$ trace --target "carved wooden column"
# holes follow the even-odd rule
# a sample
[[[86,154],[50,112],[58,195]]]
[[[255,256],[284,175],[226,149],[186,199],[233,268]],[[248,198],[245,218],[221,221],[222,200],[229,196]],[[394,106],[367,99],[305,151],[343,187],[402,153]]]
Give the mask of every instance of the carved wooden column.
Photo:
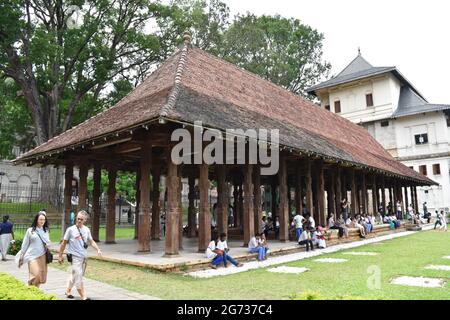
[[[356,185],[355,176],[355,170],[353,169],[351,171],[350,169],[350,174],[351,194],[351,201],[350,199],[351,205],[351,216],[354,217],[357,212],[357,207],[358,197]]]
[[[336,181],[335,182],[335,192],[336,190],[335,199],[335,206],[336,210],[335,214],[335,221],[336,221],[340,218],[341,212],[341,202],[343,197],[342,196],[341,174],[341,169],[340,167],[336,167],[335,172]]]
[[[376,215],[378,211],[378,190],[376,180],[376,176],[377,175],[373,174],[372,179],[372,194],[373,210],[373,214]]]
[[[311,163],[310,159],[307,159],[306,162],[305,182],[306,184],[306,206],[311,216],[314,216],[313,200],[312,181]]]
[[[65,177],[64,198],[64,208],[63,225],[62,223],[63,228],[62,237],[65,233],[65,231],[70,225],[70,219],[71,203],[72,191],[73,169],[73,164],[71,163],[67,163],[65,167]]]
[[[140,198],[140,181],[141,177],[140,173],[140,169],[138,169],[136,173],[136,182],[135,186],[136,192],[136,199],[135,218],[135,235],[134,239],[138,239],[139,219]]]
[[[141,198],[139,214],[138,243],[138,252],[147,252],[151,250],[150,244],[151,234],[151,209],[150,205],[151,185],[150,179],[151,167],[151,162],[152,148],[150,143],[145,143],[147,144],[143,145],[141,150],[140,169],[141,176],[140,183],[140,188]]]
[[[315,167],[316,169],[316,177],[317,185],[316,183],[317,205],[317,213],[315,216],[317,225],[321,225],[324,224],[325,220],[325,212],[324,208],[325,196],[324,175],[323,164],[323,160],[318,160]]]
[[[335,191],[336,177],[336,173],[332,167],[329,171],[330,173],[330,181],[328,190],[327,194],[328,202],[328,213],[331,217],[331,215],[335,217],[337,216],[337,210],[335,198]],[[327,220],[323,221],[326,225],[327,221]]]
[[[414,205],[416,209],[417,213],[419,211],[417,191],[417,187],[415,186],[413,187],[414,191]]]
[[[216,166],[217,174],[217,191],[218,195],[217,204],[217,219],[218,233],[228,233],[228,197],[227,193],[228,191],[226,179],[226,168],[224,164]]]
[[[278,180],[277,175],[276,175],[272,177],[271,190],[271,203],[272,217],[274,224],[275,222],[275,220],[278,215],[277,208],[277,178]]]
[[[209,179],[208,164],[200,164],[199,167],[199,186],[200,198],[199,213],[198,248],[199,252],[204,252],[208,246],[211,239],[211,219],[208,193],[209,189]]]
[[[197,227],[196,224],[196,220],[195,199],[195,173],[193,169],[193,167],[191,171],[189,174],[188,181],[189,187],[188,200],[189,198],[188,215],[188,237],[191,238],[196,236]]]
[[[386,196],[385,189],[386,187],[385,182],[385,178],[383,174],[382,178],[381,195],[382,209],[384,214],[386,214]]]
[[[253,199],[254,193],[252,180],[253,166],[247,163],[244,167],[244,207],[243,222],[244,242],[244,246],[247,246],[250,239],[255,234],[254,225],[255,224],[254,219],[254,206]]]
[[[361,199],[362,205],[362,209],[364,214],[368,214],[368,197],[367,188],[366,173],[364,172],[362,172],[362,182],[361,192],[362,196]]]
[[[253,168],[253,178],[254,200],[254,205],[253,203],[254,211],[254,215],[255,229],[254,229],[256,233],[260,232],[262,227],[262,206],[261,202],[262,198],[261,191],[261,182],[260,167],[256,165]]]
[[[108,199],[106,223],[106,244],[115,244],[115,232],[116,210],[116,188],[117,168],[111,167],[108,171],[108,180],[109,180],[107,193]]]
[[[87,212],[89,212],[87,204],[87,200],[88,196],[87,191],[87,182],[88,170],[89,168],[86,161],[82,161],[79,167],[79,175],[78,204],[78,211],[83,210]]]
[[[295,201],[296,213],[301,214],[302,214],[303,210],[303,202],[302,185],[301,168],[297,163],[296,170],[296,177],[295,182],[296,180],[295,189]]]
[[[184,224],[183,220],[182,201],[182,180],[181,182],[182,177],[181,166],[178,166],[178,176],[177,174],[178,179],[177,184],[178,182],[178,191],[177,195],[178,197],[179,219],[178,218],[179,226],[179,231],[178,229],[179,235],[179,239],[178,243],[179,247],[179,250],[183,250],[183,228]]]
[[[152,190],[152,207],[151,230],[151,239],[156,240],[160,240],[160,188],[161,172],[161,168],[159,164],[153,166],[152,185],[153,183]]]
[[[239,198],[238,185],[236,181],[236,179],[233,184],[233,227],[235,227],[235,229],[238,225],[238,214]]]
[[[409,204],[408,193],[408,188],[406,184],[403,189],[404,189],[404,193],[405,201],[404,205],[405,209],[405,213],[407,212]],[[407,215],[403,216],[406,217],[406,216]]]
[[[167,197],[167,207],[165,223],[166,227],[165,242],[165,257],[170,257],[179,255],[179,220],[180,216],[179,207],[179,198],[178,200],[179,186],[178,169],[176,165],[171,161],[169,152],[169,157],[167,163],[167,175],[166,179]]]
[[[93,206],[92,229],[92,236],[95,242],[99,242],[100,215],[101,215],[100,199],[101,193],[101,167],[100,163],[94,163],[93,184],[94,182],[93,191]]]
[[[280,201],[279,210],[280,208],[279,217],[280,231],[279,236],[279,240],[283,242],[289,241],[289,224],[288,191],[287,170],[287,166],[286,159],[280,154],[280,164],[278,176],[279,178],[279,193]]]

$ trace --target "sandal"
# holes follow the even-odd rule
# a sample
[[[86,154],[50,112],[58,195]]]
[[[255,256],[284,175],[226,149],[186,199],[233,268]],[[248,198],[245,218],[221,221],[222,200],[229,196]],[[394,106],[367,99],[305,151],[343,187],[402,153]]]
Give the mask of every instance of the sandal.
[[[71,294],[69,294],[65,293],[66,298],[70,299],[74,299],[74,296]]]

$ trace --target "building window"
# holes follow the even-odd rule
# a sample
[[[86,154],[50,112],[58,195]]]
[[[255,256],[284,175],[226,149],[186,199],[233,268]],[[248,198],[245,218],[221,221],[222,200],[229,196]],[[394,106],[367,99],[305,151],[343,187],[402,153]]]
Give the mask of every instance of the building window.
[[[387,121],[381,121],[381,127],[385,127],[389,126],[389,121],[385,120]]]
[[[419,166],[419,171],[421,174],[426,176],[427,174],[427,169],[426,165],[423,165]]]
[[[325,105],[325,109],[329,111],[330,111],[330,105]]]
[[[366,103],[367,107],[372,107],[374,105],[373,100],[373,95],[371,92],[370,94],[366,94]]]
[[[441,173],[440,168],[440,164],[433,164],[433,174],[436,175],[440,175]]]
[[[415,135],[415,141],[416,145],[418,145],[427,144],[428,142],[428,135],[426,134],[417,134],[419,135]]]
[[[414,167],[412,166],[408,167],[413,170],[414,170]]]
[[[338,100],[334,102],[335,113],[341,113],[341,105],[339,100]]]

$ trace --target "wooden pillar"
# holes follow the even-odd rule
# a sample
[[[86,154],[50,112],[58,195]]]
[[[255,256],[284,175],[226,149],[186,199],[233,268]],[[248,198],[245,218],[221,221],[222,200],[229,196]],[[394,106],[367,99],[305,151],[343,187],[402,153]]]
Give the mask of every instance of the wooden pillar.
[[[136,173],[136,183],[135,187],[136,191],[136,199],[135,218],[135,234],[134,239],[138,239],[139,219],[140,198],[140,182],[141,178],[140,171],[139,168]]]
[[[94,163],[93,184],[94,182],[93,191],[93,207],[92,230],[92,236],[95,242],[99,242],[100,215],[101,213],[100,201],[101,191],[101,165],[98,163]]]
[[[404,189],[405,205],[404,203],[405,211],[404,211],[406,214],[407,210],[407,209],[409,205],[408,192],[408,188],[406,184],[403,188]]]
[[[362,194],[361,199],[362,207],[362,211],[364,214],[368,214],[368,199],[367,188],[366,173],[364,172],[362,172],[361,193]]]
[[[166,227],[165,240],[165,253],[164,257],[171,257],[179,255],[179,220],[180,216],[178,195],[179,191],[179,182],[177,165],[176,165],[170,160],[168,160],[167,163],[167,175],[166,179],[167,199],[167,207],[165,223]],[[170,159],[170,154],[169,155],[169,159]]]
[[[336,217],[337,209],[340,207],[336,206],[335,195],[336,174],[336,173],[333,169],[333,168],[329,170],[330,174],[330,180],[329,187],[327,192],[328,204],[328,215]],[[327,221],[325,219],[324,223],[326,224]]]
[[[335,175],[336,179],[335,184],[335,189],[336,193],[335,196],[335,206],[336,210],[335,214],[335,221],[336,221],[340,218],[341,212],[341,208],[342,194],[341,175],[342,171],[340,167],[337,167],[335,171]]]
[[[278,176],[279,180],[279,193],[280,201],[279,210],[280,208],[279,217],[280,230],[279,237],[280,241],[285,242],[289,241],[289,223],[288,218],[289,220],[288,195],[287,167],[286,160],[280,154],[280,164]]]
[[[243,216],[244,212],[243,195],[243,188],[242,181],[241,181],[238,186],[238,227],[242,232],[243,228]]]
[[[351,193],[351,201],[350,199],[351,205],[351,216],[354,217],[357,213],[357,202],[358,197],[357,192],[355,177],[355,171],[354,169],[350,171],[350,175]]]
[[[372,194],[373,210],[373,214],[376,215],[378,211],[378,190],[377,185],[376,176],[377,175],[373,174],[372,179]]]
[[[87,163],[83,161],[80,165],[79,168],[79,179],[78,200],[78,204],[77,211],[84,210],[89,213],[87,202],[88,195],[87,192],[87,184],[88,168],[89,170]]]
[[[395,205],[394,201],[395,201],[393,194],[393,189],[390,185],[388,188],[389,194],[389,201],[391,204],[391,209],[392,211]],[[393,213],[391,212],[387,213],[389,214]]]
[[[325,220],[325,213],[324,206],[325,196],[324,175],[323,164],[323,160],[318,160],[316,163],[316,179],[317,183],[316,185],[317,191],[316,189],[317,203],[317,214],[315,215],[316,219],[316,225],[320,225],[324,224]]]
[[[295,182],[296,180],[295,191],[295,201],[296,213],[298,214],[302,214],[303,210],[303,203],[302,184],[301,169],[299,165],[297,163],[296,170],[296,177]]]
[[[273,176],[271,186],[271,202],[272,218],[274,223],[275,223],[275,219],[277,216],[278,215],[277,210],[277,175]]]
[[[341,170],[341,182],[342,192],[340,201],[345,198],[348,201],[350,201],[350,199],[348,199],[347,190],[347,171]]]
[[[211,221],[209,201],[208,193],[209,189],[208,166],[207,164],[200,164],[199,167],[199,186],[200,198],[199,213],[198,248],[199,252],[204,252],[208,246],[211,239]]]
[[[116,210],[116,188],[117,168],[109,168],[108,173],[108,189],[107,193],[108,199],[106,223],[106,244],[115,244],[115,232]]]
[[[155,165],[153,170],[152,179],[152,207],[151,230],[151,239],[156,240],[160,240],[160,190],[161,168],[159,165]]]
[[[183,250],[183,229],[184,223],[183,219],[182,200],[182,180],[181,182],[182,176],[181,168],[182,167],[178,166],[178,176],[177,174],[178,180],[177,179],[178,187],[178,194],[177,192],[179,219],[178,218],[179,226],[179,230],[178,228],[179,238],[178,244],[179,246],[179,250]]]
[[[197,227],[196,222],[195,198],[195,173],[193,169],[189,174],[188,180],[189,188],[189,192],[188,197],[189,201],[188,212],[188,238],[191,238],[196,236]]]
[[[219,234],[224,233],[228,233],[228,197],[227,193],[228,191],[226,179],[226,169],[225,165],[221,164],[216,166],[217,176],[217,191],[218,195],[217,204],[217,220],[218,232]]]
[[[261,199],[262,201],[261,190],[261,184],[260,167],[256,165],[253,168],[253,175],[254,205],[253,203],[254,211],[254,216],[255,232],[257,233],[261,231],[262,225],[262,206]]]
[[[417,213],[419,210],[418,202],[417,191],[417,187],[415,186],[413,187],[414,193],[414,206],[415,206]]]
[[[151,187],[150,177],[151,169],[151,157],[152,151],[151,144],[147,143],[141,148],[140,171],[141,175],[140,184],[140,189],[141,197],[140,208],[138,218],[139,218],[138,237],[138,252],[149,252],[151,249],[150,245],[151,235],[151,209],[150,205]]]
[[[254,194],[252,177],[253,171],[253,165],[247,163],[244,167],[244,211],[243,220],[244,242],[243,246],[247,246],[249,241],[251,237],[255,235],[255,231],[254,229],[255,225],[254,216],[254,202],[253,198]]]
[[[65,177],[64,198],[64,213],[62,226],[63,228],[62,233],[62,237],[65,233],[65,231],[70,225],[70,219],[71,203],[72,191],[73,169],[73,164],[69,163],[65,165]]]
[[[236,181],[234,181],[233,186],[233,227],[237,227],[238,225],[238,214],[239,208],[238,210],[239,202],[239,198],[238,185]]]
[[[311,162],[308,158],[306,161],[305,184],[306,182],[306,206],[311,216],[314,216],[313,200],[312,181]]]

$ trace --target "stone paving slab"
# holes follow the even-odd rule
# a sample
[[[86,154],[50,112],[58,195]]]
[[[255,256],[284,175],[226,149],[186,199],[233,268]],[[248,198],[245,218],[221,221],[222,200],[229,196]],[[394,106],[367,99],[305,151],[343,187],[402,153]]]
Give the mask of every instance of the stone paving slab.
[[[142,294],[113,286],[105,283],[90,279],[84,277],[84,283],[87,295],[93,300],[160,300],[158,298]],[[47,293],[56,295],[58,299],[65,300],[71,300],[66,298],[64,294],[69,273],[49,266],[48,270],[47,283],[43,284],[40,288]],[[8,256],[8,262],[0,261],[0,272],[4,272],[9,274],[26,283],[28,279],[28,270],[27,266],[23,266],[20,269],[15,265],[13,256]],[[76,300],[80,300],[75,288],[71,291]]]
[[[405,276],[401,276],[391,280],[391,284],[401,285],[408,286],[415,286],[427,288],[439,288],[444,287],[445,283],[444,279],[437,278],[415,277]]]

